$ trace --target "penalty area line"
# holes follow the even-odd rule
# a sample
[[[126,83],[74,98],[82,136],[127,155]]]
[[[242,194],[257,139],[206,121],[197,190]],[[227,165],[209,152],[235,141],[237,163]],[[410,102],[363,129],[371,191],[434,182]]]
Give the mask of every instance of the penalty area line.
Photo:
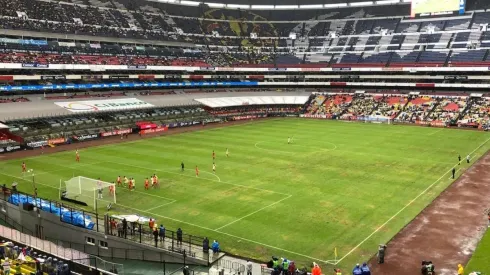
[[[214,230],[218,231],[226,227],[242,220],[259,212],[265,209],[273,206],[283,201],[292,197],[292,195],[289,195],[289,196],[263,207],[255,211],[237,219],[216,229]]]
[[[172,204],[176,202],[176,200],[163,204],[159,205],[155,207],[150,208],[150,209],[145,210],[146,212],[149,211],[154,210],[167,205]]]
[[[341,258],[337,261],[337,265],[339,263],[352,253],[368,240],[375,234],[383,228],[391,221],[407,208],[414,202],[423,195],[435,185],[443,179],[447,174],[451,172],[453,168],[458,166],[458,162],[455,165],[448,170],[439,178],[430,185],[413,199],[407,203],[404,207],[397,212],[384,223],[375,230],[368,236]],[[468,154],[471,155],[487,143],[490,139],[489,137],[487,140],[486,140],[478,146],[471,152]]]
[[[179,223],[188,225],[194,227],[224,235],[230,237],[241,240],[247,242],[252,243],[263,246],[280,251],[281,251],[299,256],[310,259],[315,261],[328,263],[326,261],[303,254],[285,249],[263,243],[231,234],[221,231],[216,230],[188,222],[183,221],[151,212],[149,211],[143,210],[117,203],[115,204],[124,208],[129,209],[143,213],[149,214],[155,217],[159,217]],[[53,189],[60,190],[57,187],[50,185],[38,182],[36,183]],[[23,180],[22,178],[13,176],[6,174],[0,172],[2,174]]]

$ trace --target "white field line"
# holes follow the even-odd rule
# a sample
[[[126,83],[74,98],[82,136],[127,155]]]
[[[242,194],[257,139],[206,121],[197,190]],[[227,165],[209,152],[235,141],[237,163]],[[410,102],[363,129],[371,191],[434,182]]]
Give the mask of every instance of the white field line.
[[[438,130],[430,133],[429,132],[428,136],[433,135],[443,130],[445,128],[442,128]]]
[[[236,127],[247,126],[251,124],[259,124],[272,121],[277,121],[281,119],[269,119],[267,120],[255,121],[251,121],[246,123],[234,125],[230,125],[222,127],[218,127],[209,129],[209,128],[181,133],[177,134],[157,136],[150,138],[141,139],[130,141],[118,143],[107,144],[101,145],[85,148],[79,150],[80,152],[87,151],[94,151],[100,149],[122,145],[129,144],[137,143],[146,141],[150,139],[162,139],[177,135],[186,134],[205,132],[210,131],[214,131],[231,128],[232,127]],[[24,160],[28,160],[35,159],[48,156],[50,157],[55,155],[73,153],[71,152],[75,150],[66,151],[62,152],[41,154],[40,155],[26,158],[18,158],[4,162],[7,163],[14,162],[20,160],[20,159]],[[37,148],[33,150],[38,150]]]
[[[251,189],[266,192],[284,195],[288,196],[291,194],[287,194],[275,191],[265,189],[257,188],[250,186],[232,183],[224,181],[219,181],[214,179],[206,178],[199,177],[198,179],[209,181],[216,182],[224,184],[229,185],[240,187],[247,189]],[[165,173],[173,174],[183,176],[183,177],[196,178],[195,176],[191,176],[184,174],[175,172],[171,172],[167,170],[149,168],[145,167],[138,166],[130,164],[121,163],[112,161],[105,161],[105,163],[111,163],[120,165],[125,166],[137,168],[147,170],[157,171]]]
[[[341,258],[338,260],[336,264],[338,264],[339,263],[353,252],[368,240],[375,234],[385,226],[392,220],[395,218],[403,211],[419,198],[422,196],[430,189],[449,173],[450,173],[453,168],[458,166],[458,164],[456,164],[447,171],[438,179],[430,185],[418,195],[413,199],[407,203],[404,207],[397,212],[384,223],[380,226],[362,241]],[[490,138],[486,140],[473,150],[469,155],[471,155],[484,145],[490,140]]]
[[[119,205],[125,208],[140,212],[149,214],[155,217],[158,217],[169,220],[179,223],[184,224],[209,231],[224,235],[244,241],[256,244],[277,250],[303,257],[316,261],[320,262],[324,262],[323,260],[306,255],[288,250],[270,245],[238,236],[224,232],[209,228],[195,224],[183,221],[169,217],[161,215],[144,210],[139,209],[117,203]],[[37,185],[38,184],[58,190],[60,189],[51,185],[40,183],[38,181]],[[5,175],[9,176],[11,175],[4,174]],[[21,179],[23,178],[18,178]]]
[[[237,222],[242,220],[259,212],[265,209],[273,206],[283,201],[292,197],[292,195],[290,195],[280,200],[263,207],[251,213],[237,219],[216,229],[217,231],[222,229]]]
[[[171,204],[176,202],[176,200],[163,204],[159,205],[155,207],[153,207],[149,209],[148,209],[144,211],[149,211],[154,210],[167,205]]]
[[[221,182],[221,179],[218,177],[220,176],[218,176],[214,173],[209,172],[205,171],[201,171],[199,172],[209,174],[215,176],[218,180],[218,182]]]
[[[83,167],[95,165],[103,163],[104,162],[97,162],[93,163],[90,163],[77,165],[76,167],[72,167],[56,164],[56,166],[61,166],[65,168],[56,169],[48,171],[45,171],[37,173],[36,172],[23,174],[23,177],[29,177],[42,175],[60,171],[67,171],[67,169],[75,169],[79,167]]]
[[[130,192],[133,192],[143,194],[149,196],[155,197],[157,198],[166,200],[170,202],[175,202],[176,200],[169,198],[145,192],[134,190]],[[23,178],[8,174],[0,172],[0,174],[2,174],[6,176],[12,177],[23,180],[30,181]],[[104,163],[108,163],[106,162],[96,162],[98,163],[94,163],[83,165],[85,166],[94,165]],[[67,168],[72,169],[76,168],[74,167],[65,166],[63,167],[67,167],[64,170]],[[51,171],[52,172],[60,170],[62,170],[63,169],[59,169]],[[118,189],[116,185],[116,193],[119,188]],[[63,166],[64,165],[62,165],[56,164],[59,166]],[[46,172],[45,174],[50,173],[50,172]],[[49,185],[45,185],[51,187],[53,187]],[[34,175],[38,175],[40,174],[36,174]],[[46,184],[42,184],[40,185],[44,185]],[[82,166],[81,164],[79,167]],[[38,184],[38,182],[35,183]],[[58,189],[60,188],[55,188]]]

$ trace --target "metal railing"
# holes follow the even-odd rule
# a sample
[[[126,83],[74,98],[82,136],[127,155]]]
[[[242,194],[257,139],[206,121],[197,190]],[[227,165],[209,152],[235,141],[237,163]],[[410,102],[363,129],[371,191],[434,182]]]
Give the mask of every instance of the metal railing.
[[[148,226],[136,223],[129,223],[125,234],[114,225],[123,221],[110,217],[108,214],[103,216],[92,212],[74,208],[65,204],[43,199],[15,190],[4,187],[2,187],[3,194],[0,198],[9,203],[9,198],[11,194],[25,195],[28,201],[33,201],[38,209],[55,214],[57,208],[62,208],[70,214],[59,215],[60,221],[75,226],[90,229],[75,222],[73,213],[80,213],[83,217],[90,216],[94,225],[91,230],[107,235],[123,238],[138,243],[159,248],[163,250],[181,254],[185,257],[195,258],[209,262],[209,252],[203,250],[203,237],[196,236],[182,233],[180,238],[176,231],[166,230],[164,239],[160,239],[155,243],[153,233]],[[110,248],[98,249],[97,253],[92,253],[94,247],[90,245],[77,250],[83,251],[87,251],[91,254],[112,257],[128,259],[135,258],[128,256],[128,251],[134,251],[133,255],[138,259],[148,259],[149,250],[146,254],[143,250],[129,250],[121,251],[118,249]],[[33,231],[30,231],[4,215],[6,219],[10,219],[19,231],[25,232],[33,235]],[[164,259],[163,254],[156,253],[157,257],[151,257],[151,259],[159,260]],[[81,247],[79,243],[74,245]],[[42,208],[40,204],[45,205]]]

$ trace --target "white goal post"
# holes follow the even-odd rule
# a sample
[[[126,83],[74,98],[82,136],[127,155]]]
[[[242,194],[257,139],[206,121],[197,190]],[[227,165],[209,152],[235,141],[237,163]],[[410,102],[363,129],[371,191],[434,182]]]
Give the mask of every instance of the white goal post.
[[[63,197],[80,201],[87,203],[87,205],[93,207],[94,210],[102,205],[116,204],[116,193],[115,184],[106,182],[100,180],[88,178],[81,176],[77,176],[79,177],[74,177],[67,181],[64,181],[64,186],[60,179],[60,199],[63,195]]]

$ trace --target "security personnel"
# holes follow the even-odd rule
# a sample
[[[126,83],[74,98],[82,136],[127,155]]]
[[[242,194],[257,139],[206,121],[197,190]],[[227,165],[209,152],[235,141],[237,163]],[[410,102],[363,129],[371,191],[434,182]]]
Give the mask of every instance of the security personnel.
[[[362,274],[363,275],[371,275],[370,269],[369,268],[367,264],[368,263],[363,263],[362,268],[361,266]]]
[[[380,246],[379,244],[378,255],[378,262],[379,264],[383,264],[384,263],[384,259],[385,255],[386,245],[382,244]]]
[[[277,258],[273,256],[272,259],[273,259],[272,262],[273,263],[272,268],[275,270],[277,270],[279,266],[279,262]]]
[[[289,261],[285,258],[284,257],[282,264],[283,275],[288,275],[289,263]]]
[[[362,271],[359,264],[356,264],[356,265],[353,270],[352,273],[354,275],[362,275]]]

